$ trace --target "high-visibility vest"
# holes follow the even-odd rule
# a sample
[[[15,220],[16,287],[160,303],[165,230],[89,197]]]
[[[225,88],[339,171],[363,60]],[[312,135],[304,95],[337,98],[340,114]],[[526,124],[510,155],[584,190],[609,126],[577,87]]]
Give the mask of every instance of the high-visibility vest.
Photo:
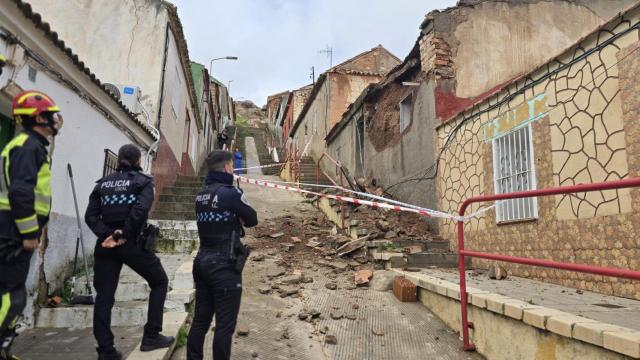
[[[49,217],[51,207],[51,158],[47,155],[46,159],[38,169],[36,186],[34,188],[34,207],[35,213],[26,217],[18,219],[14,219],[20,233],[27,234],[38,230],[39,226],[37,216]],[[9,171],[11,163],[10,153],[13,150],[24,145],[29,138],[28,134],[23,132],[18,135],[5,146],[0,155],[2,162],[0,173],[0,211],[11,211],[11,204],[9,200],[9,190],[11,186],[11,179],[9,176]]]

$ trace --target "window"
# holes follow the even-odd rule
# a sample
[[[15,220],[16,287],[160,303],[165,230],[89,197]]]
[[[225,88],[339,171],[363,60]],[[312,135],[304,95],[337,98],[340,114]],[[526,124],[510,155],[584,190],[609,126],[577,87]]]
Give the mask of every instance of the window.
[[[409,126],[411,122],[412,108],[413,105],[412,100],[412,93],[405,98],[405,99],[400,102],[400,133],[404,132],[405,129]]]
[[[496,194],[532,190],[536,188],[535,172],[533,158],[532,134],[530,124],[515,131],[493,140],[494,185]],[[512,199],[499,202],[496,208],[496,219],[498,223],[507,222],[537,218],[537,198],[523,198],[521,199]]]

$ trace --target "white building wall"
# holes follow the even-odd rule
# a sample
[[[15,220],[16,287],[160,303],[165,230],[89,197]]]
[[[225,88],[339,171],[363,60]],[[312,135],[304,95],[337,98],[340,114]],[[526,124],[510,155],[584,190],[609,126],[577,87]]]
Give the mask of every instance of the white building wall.
[[[44,275],[51,289],[59,288],[64,278],[70,275],[69,263],[73,260],[77,235],[77,221],[70,181],[67,170],[67,163],[72,165],[86,249],[92,256],[96,238],[84,223],[84,213],[88,204],[88,198],[97,180],[101,178],[104,164],[104,149],[109,149],[116,152],[120,146],[133,142],[124,133],[108,120],[102,112],[81,98],[76,93],[52,78],[49,74],[38,71],[34,83],[28,79],[29,66],[25,66],[15,74],[14,81],[24,89],[37,89],[50,95],[61,108],[65,121],[63,129],[52,144],[52,209],[48,232],[49,243],[44,260],[38,255],[33,257],[27,285],[30,296],[34,297],[40,273],[40,264],[44,264]],[[33,301],[29,301],[25,320],[29,325],[33,320]],[[7,78],[3,77],[0,86],[6,85]]]
[[[111,83],[134,85],[141,87],[143,105],[155,123],[160,95],[160,83],[165,42],[165,35],[168,18],[167,12],[159,0],[120,0],[116,1],[94,0],[66,0],[62,1],[42,0],[28,0],[35,12],[41,14],[44,18],[65,42],[92,70],[101,81]]]
[[[187,82],[182,66],[177,46],[173,33],[169,32],[169,45],[167,57],[165,76],[164,98],[162,112],[162,117],[160,125],[160,129],[169,145],[176,159],[180,164],[182,156],[186,116],[189,110],[189,118],[196,121],[189,102]]]

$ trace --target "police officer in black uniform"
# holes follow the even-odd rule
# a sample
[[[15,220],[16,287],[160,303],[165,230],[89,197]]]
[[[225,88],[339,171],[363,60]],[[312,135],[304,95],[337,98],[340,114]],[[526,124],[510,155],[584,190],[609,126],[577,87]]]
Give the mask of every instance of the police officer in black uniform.
[[[233,165],[233,155],[228,151],[215,150],[207,158],[208,173],[204,188],[196,197],[196,209],[197,223],[200,240],[200,248],[193,265],[193,273],[196,290],[196,303],[195,314],[188,338],[187,360],[203,360],[203,342],[215,313],[216,323],[213,345],[213,356],[215,360],[226,360],[230,359],[232,338],[236,325],[242,295],[242,269],[248,255],[248,248],[239,241],[244,234],[243,225],[250,228],[258,224],[257,213],[248,203],[242,191],[234,186]]]
[[[111,330],[111,311],[114,304],[114,298],[123,264],[127,265],[147,281],[151,289],[148,311],[148,321],[144,328],[144,334],[140,351],[149,351],[159,348],[170,347],[175,338],[161,335],[164,304],[168,286],[168,279],[159,258],[152,252],[145,250],[141,235],[154,199],[154,180],[141,172],[140,164],[141,152],[136,146],[129,144],[121,147],[118,152],[119,166],[116,172],[98,181],[96,186],[91,194],[89,203],[85,216],[85,221],[99,239],[95,249],[94,284],[97,294],[95,302],[93,323],[94,335],[98,343],[97,351],[101,360],[121,359],[123,355],[114,348],[114,336]]]

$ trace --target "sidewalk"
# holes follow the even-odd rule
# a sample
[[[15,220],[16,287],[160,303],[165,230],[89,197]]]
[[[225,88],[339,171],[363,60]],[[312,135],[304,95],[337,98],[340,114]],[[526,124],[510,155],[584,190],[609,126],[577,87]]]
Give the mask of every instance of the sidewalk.
[[[467,286],[487,291],[542,306],[581,316],[609,324],[640,330],[640,301],[617,297],[604,295],[587,291],[579,292],[575,289],[528,279],[510,276],[503,280],[491,280],[486,274],[474,275],[472,271],[467,271]],[[437,269],[430,269],[419,272],[454,283],[459,284],[459,276],[457,270]]]

